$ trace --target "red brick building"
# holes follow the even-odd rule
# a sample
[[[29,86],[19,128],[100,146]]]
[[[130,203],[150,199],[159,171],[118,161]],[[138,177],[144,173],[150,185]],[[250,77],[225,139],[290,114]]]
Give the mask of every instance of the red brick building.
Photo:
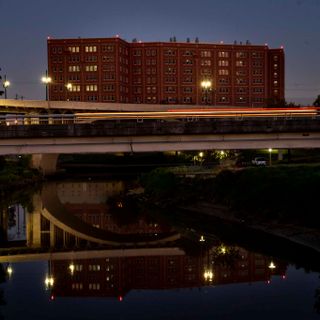
[[[282,48],[276,49],[269,49],[268,45],[236,44],[218,44],[193,42],[135,42],[129,43],[119,38],[68,39],[48,39],[48,71],[52,81],[49,87],[49,99],[56,100],[137,103],[206,105],[223,106],[264,106],[271,102],[277,102],[284,99],[284,52]],[[210,81],[209,89],[204,89],[200,86],[202,81]]]

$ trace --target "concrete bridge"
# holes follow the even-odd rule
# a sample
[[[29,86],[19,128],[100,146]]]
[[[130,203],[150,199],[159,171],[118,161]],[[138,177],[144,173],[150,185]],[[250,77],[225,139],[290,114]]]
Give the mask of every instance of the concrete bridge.
[[[103,120],[90,123],[50,124],[0,126],[0,155],[7,155],[32,154],[34,167],[40,168],[47,174],[55,171],[58,154],[83,153],[152,152],[198,150],[258,149],[265,148],[285,149],[290,148],[320,148],[320,119],[316,117],[307,117],[305,118],[237,118],[227,119],[223,118],[207,119],[178,119],[158,120],[152,119],[140,121],[134,120]]]

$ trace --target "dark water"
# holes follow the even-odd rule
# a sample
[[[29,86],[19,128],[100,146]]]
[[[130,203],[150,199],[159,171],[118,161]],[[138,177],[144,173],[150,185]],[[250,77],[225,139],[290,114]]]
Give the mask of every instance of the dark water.
[[[320,319],[317,312],[320,302],[318,292],[320,285],[318,257],[307,254],[300,248],[293,248],[272,239],[233,232],[212,221],[207,221],[203,224],[195,219],[185,218],[172,212],[158,213],[139,205],[125,196],[136,185],[122,181],[72,181],[46,184],[41,191],[24,198],[19,203],[19,196],[2,200],[0,274],[0,319],[224,319]]]

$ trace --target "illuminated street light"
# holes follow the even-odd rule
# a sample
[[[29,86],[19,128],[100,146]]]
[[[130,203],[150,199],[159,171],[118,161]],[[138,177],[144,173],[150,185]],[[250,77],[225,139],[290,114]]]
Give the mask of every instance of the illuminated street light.
[[[3,87],[4,89],[5,99],[7,99],[7,89],[11,84],[9,83],[11,82],[6,79],[6,75],[4,75]]]
[[[271,158],[273,149],[271,148],[268,149],[269,153],[269,164],[271,167],[272,163],[272,156]]]
[[[66,86],[68,92],[72,91],[73,87],[72,83],[67,83]],[[67,99],[65,100],[69,101],[68,94],[67,92]]]
[[[69,266],[69,269],[72,276],[74,274],[75,266],[72,262]]]
[[[47,275],[45,279],[45,284],[47,289],[52,288],[54,284],[54,279],[52,275]]]
[[[276,268],[276,266],[273,261],[271,261],[268,267],[268,268],[272,270]]]
[[[48,76],[48,72],[46,69],[46,75],[42,77],[41,81],[42,81],[43,84],[44,82],[46,89],[46,101],[48,101],[48,87],[52,81],[51,77]]]
[[[203,235],[202,234],[199,240],[201,242],[205,242],[205,239]]]
[[[209,80],[203,80],[201,83],[201,88],[203,89],[205,96],[205,104],[208,104],[208,93],[211,89],[212,85],[212,82]]]
[[[205,270],[203,275],[206,282],[207,281],[212,282],[213,280],[214,275],[212,271],[213,270],[206,269],[208,270]]]
[[[13,272],[13,267],[12,269],[11,265],[8,265],[6,270],[9,277],[10,278],[11,277]]]

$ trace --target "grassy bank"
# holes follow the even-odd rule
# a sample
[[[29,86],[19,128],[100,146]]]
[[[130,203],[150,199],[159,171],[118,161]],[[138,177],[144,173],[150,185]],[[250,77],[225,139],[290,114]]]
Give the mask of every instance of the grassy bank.
[[[158,169],[146,174],[140,181],[145,188],[147,198],[163,206],[193,205],[197,202],[204,201],[226,206],[239,218],[248,220],[284,223],[289,223],[311,227],[320,228],[320,217],[316,211],[320,182],[320,165],[310,166],[302,165],[300,166],[287,166],[255,168],[250,168],[235,171],[229,170],[222,171],[214,178],[205,179],[201,178],[179,178],[169,170]]]

